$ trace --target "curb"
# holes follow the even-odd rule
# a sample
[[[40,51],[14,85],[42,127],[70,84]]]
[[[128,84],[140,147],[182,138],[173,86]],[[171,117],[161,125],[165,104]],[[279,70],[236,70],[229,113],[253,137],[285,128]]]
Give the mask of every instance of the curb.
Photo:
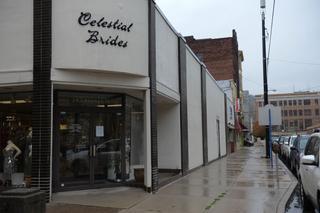
[[[277,207],[276,212],[279,213],[283,213],[285,212],[285,208],[288,201],[296,187],[298,183],[297,179],[295,177],[291,172],[278,157],[278,163],[285,169],[289,176],[291,180],[290,186],[289,186],[284,194],[280,200]]]

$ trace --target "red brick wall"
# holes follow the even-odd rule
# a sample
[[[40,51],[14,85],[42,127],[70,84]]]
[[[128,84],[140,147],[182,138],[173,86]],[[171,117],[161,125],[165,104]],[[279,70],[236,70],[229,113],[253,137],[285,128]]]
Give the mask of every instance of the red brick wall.
[[[197,40],[192,36],[186,37],[187,43],[196,55],[206,64],[207,68],[216,80],[224,80],[233,79],[238,84],[238,47],[236,35],[232,37],[215,39],[201,39]]]

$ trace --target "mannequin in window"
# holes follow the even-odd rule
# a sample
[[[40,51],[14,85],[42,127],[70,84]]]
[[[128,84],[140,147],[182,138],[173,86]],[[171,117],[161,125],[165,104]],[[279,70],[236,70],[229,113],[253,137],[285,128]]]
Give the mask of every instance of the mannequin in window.
[[[16,164],[15,161],[17,157],[21,154],[21,150],[10,140],[7,141],[7,146],[3,149],[4,161],[3,163],[4,171],[5,184],[8,186],[9,185],[11,185],[11,177],[12,175],[15,171]]]

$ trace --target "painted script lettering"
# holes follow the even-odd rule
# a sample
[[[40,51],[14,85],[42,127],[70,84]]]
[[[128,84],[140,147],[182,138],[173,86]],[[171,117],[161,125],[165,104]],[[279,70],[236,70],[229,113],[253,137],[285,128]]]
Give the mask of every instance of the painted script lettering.
[[[78,24],[82,26],[86,26],[90,28],[95,28],[92,30],[88,30],[88,37],[86,41],[86,43],[96,44],[97,43],[104,45],[107,45],[117,47],[126,48],[128,45],[128,41],[121,39],[120,34],[114,36],[108,35],[107,36],[100,34],[102,33],[98,30],[106,30],[109,34],[109,31],[118,31],[124,33],[128,33],[132,32],[134,24],[132,23],[127,23],[119,19],[109,20],[107,18],[103,17],[98,18],[94,18],[90,12],[81,12],[79,17],[78,20]]]

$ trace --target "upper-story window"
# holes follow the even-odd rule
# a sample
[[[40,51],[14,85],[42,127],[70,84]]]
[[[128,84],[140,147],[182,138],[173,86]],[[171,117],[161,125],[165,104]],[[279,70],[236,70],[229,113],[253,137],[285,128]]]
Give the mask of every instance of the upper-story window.
[[[287,106],[287,101],[285,99],[283,103],[284,103],[284,106]]]
[[[289,110],[289,116],[293,116],[293,111],[291,110]]]
[[[293,110],[293,115],[296,116],[297,116],[297,110]]]
[[[312,119],[305,119],[305,128],[312,126]]]
[[[307,116],[311,116],[312,114],[312,113],[311,109],[305,109],[304,111],[304,115]]]
[[[293,100],[293,105],[296,106],[297,105],[297,101],[295,100]]]
[[[299,110],[299,116],[303,116],[303,110]]]
[[[294,127],[294,121],[290,121],[289,123],[290,127]]]
[[[314,101],[317,106],[318,104],[318,99],[315,99]]]
[[[277,106],[277,102],[275,101],[271,101],[271,103],[273,106]]]
[[[282,106],[283,102],[282,104],[282,101],[279,101],[279,106]]]
[[[298,105],[302,105],[302,100],[298,100]]]
[[[319,116],[319,109],[315,109],[315,115],[318,116]]]
[[[311,103],[310,99],[305,99],[304,101],[304,105],[310,105]]]
[[[287,110],[284,110],[284,115],[285,117],[289,115],[288,114]]]
[[[262,107],[262,102],[260,102],[258,103],[259,107]]]
[[[289,100],[288,102],[290,107],[291,105],[292,107],[292,100]]]

